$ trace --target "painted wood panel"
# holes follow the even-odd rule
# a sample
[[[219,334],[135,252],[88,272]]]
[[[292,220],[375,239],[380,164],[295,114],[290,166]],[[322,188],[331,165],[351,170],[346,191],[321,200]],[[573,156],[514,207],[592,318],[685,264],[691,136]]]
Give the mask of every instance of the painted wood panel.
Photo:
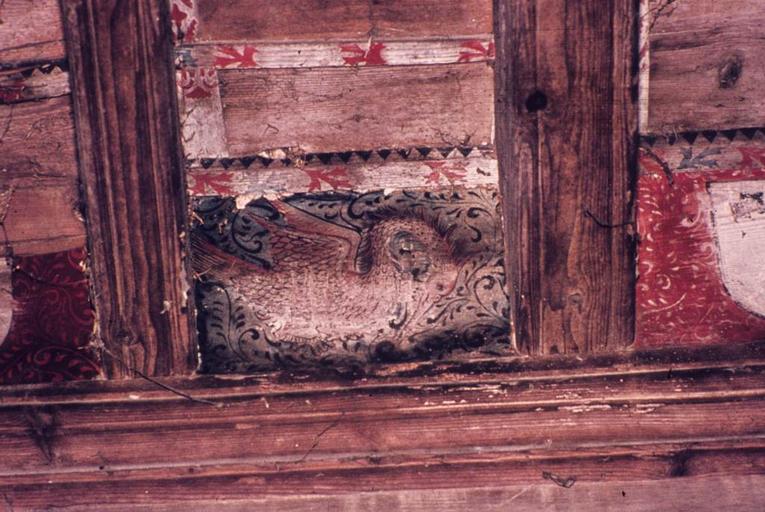
[[[309,152],[341,151],[387,147],[483,145],[492,143],[493,109],[493,71],[485,63],[448,66],[370,67],[355,69],[288,70],[222,70],[218,72],[227,142],[231,155],[246,155],[273,148],[292,147]]]
[[[452,158],[392,161],[349,161],[326,165],[314,158],[312,163],[286,166],[278,162],[263,166],[247,166],[231,164],[224,168],[219,165],[214,165],[208,168],[193,167],[189,169],[189,190],[192,195],[200,196],[218,194],[249,197],[261,195],[338,190],[366,192],[376,189],[398,189],[452,186],[497,186],[497,161],[488,150],[489,155],[466,158]]]
[[[638,342],[641,346],[682,345],[741,342],[765,338],[765,320],[759,280],[765,269],[757,242],[765,233],[758,219],[758,190],[765,181],[765,135],[762,131],[747,130],[688,136],[692,143],[681,138],[669,144],[666,140],[644,145],[641,151],[641,171],[638,194],[638,232],[640,237],[637,294]]]
[[[701,0],[681,1],[651,0],[647,15],[650,34],[650,77],[648,83],[648,119],[644,131],[652,133],[670,133],[696,130],[765,126],[765,41],[762,37],[762,27],[765,22],[765,3],[759,0]]]
[[[60,6],[58,0],[5,0],[0,5],[0,69],[23,64],[47,63],[60,60],[65,57]]]
[[[0,70],[0,104],[7,104],[30,100],[58,97],[66,95],[70,92],[68,74],[62,67],[62,63]]]
[[[197,67],[227,69],[238,69],[257,68],[268,69],[295,68],[384,66],[427,65],[493,61],[495,49],[491,35],[482,35],[475,37],[453,37],[437,40],[385,40],[373,39],[332,42],[291,43],[255,42],[219,44],[200,44],[181,46],[176,50],[177,62],[182,67]]]
[[[486,34],[492,32],[492,2],[488,0],[400,0],[380,2],[370,2],[366,0],[301,0],[285,2],[275,2],[268,0],[234,0],[223,4],[214,0],[172,0],[173,18],[184,37],[183,42],[194,41],[268,40],[284,41],[305,40],[336,40],[375,37],[394,37],[425,38],[435,36]]]
[[[0,343],[0,384],[4,385],[91,379],[99,374],[98,360],[90,344],[95,320],[95,314],[89,300],[90,292],[86,270],[87,253],[83,248],[66,251],[54,252],[38,255],[13,257],[11,270],[13,313],[9,332]]]
[[[192,243],[203,372],[240,372],[292,366],[325,366],[336,369],[357,367],[372,362],[390,362],[482,351],[496,354],[511,353],[502,253],[502,240],[497,193],[493,188],[447,189],[298,194],[275,199],[242,196],[235,198],[208,197],[195,201]]]

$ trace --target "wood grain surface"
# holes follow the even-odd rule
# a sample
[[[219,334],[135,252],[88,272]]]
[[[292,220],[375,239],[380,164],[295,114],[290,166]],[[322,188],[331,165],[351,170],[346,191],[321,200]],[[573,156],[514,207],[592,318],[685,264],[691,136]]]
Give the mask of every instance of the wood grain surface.
[[[370,37],[397,37],[421,38],[435,36],[486,34],[491,32],[492,4],[490,0],[400,0],[377,2],[362,0],[297,0],[286,2],[275,2],[268,0],[235,0],[222,4],[213,0],[196,0],[199,27],[197,41],[263,40],[291,41],[298,40],[331,40],[354,39]]]
[[[70,96],[0,105],[0,196],[0,215],[5,246],[15,255],[45,254],[83,247],[85,243],[85,227],[79,209],[79,193],[73,123]]]
[[[505,208],[507,265],[515,296],[512,316],[519,347],[530,353],[591,352],[622,349],[631,343],[634,330],[634,242],[630,230],[635,177],[637,120],[631,61],[637,27],[633,2],[625,0],[601,1],[541,0],[500,5],[496,34],[498,43],[497,140]]]
[[[59,60],[65,57],[60,6],[58,0],[6,0],[0,4],[0,69],[7,67],[26,64],[43,63]]]
[[[170,23],[167,3],[161,0],[147,0],[135,2],[69,0],[64,2],[65,28],[73,90],[80,170],[87,215],[92,278],[99,322],[98,337],[103,344],[105,371],[110,378],[134,377],[133,368],[150,375],[185,374],[193,371],[195,364],[186,298],[188,285],[185,277],[181,237],[186,223],[185,182],[181,159],[178,115],[176,106]]]
[[[85,509],[102,507],[177,506],[181,503],[264,506],[291,502],[293,507],[316,505],[310,494],[360,510],[366,496],[408,496],[411,501],[439,492],[458,494],[479,487],[498,490],[474,503],[483,503],[502,489],[529,488],[535,503],[569,503],[555,491],[597,488],[619,489],[613,498],[616,503],[646,506],[660,498],[640,496],[642,487],[707,481],[730,487],[761,474],[765,463],[765,419],[763,412],[765,366],[760,362],[734,359],[761,351],[754,346],[743,352],[696,357],[731,358],[728,363],[685,363],[676,355],[642,355],[613,369],[614,360],[594,367],[577,363],[567,370],[485,371],[478,377],[475,366],[453,368],[443,377],[371,377],[351,380],[285,381],[283,376],[254,376],[240,381],[215,379],[162,379],[163,383],[192,398],[185,398],[147,381],[74,383],[52,387],[25,387],[0,394],[0,447],[9,455],[0,462],[0,492],[16,507],[70,506]],[[742,504],[759,503],[757,493],[740,494]],[[410,510],[409,501],[391,503],[391,510]],[[433,511],[433,502],[421,507]]]
[[[765,126],[765,42],[762,37],[762,27],[765,22],[765,4],[759,0],[700,0],[667,2],[663,0],[652,0],[650,39],[650,82],[648,86],[648,122],[646,130],[651,133],[668,133],[696,130]]]
[[[343,151],[384,147],[392,148],[417,146],[436,147],[447,145],[478,145],[492,142],[493,71],[484,63],[436,66],[372,67],[353,69],[332,68],[304,70],[219,70],[219,76],[226,134],[230,155],[253,154],[263,150],[284,147],[293,147],[310,152]]]

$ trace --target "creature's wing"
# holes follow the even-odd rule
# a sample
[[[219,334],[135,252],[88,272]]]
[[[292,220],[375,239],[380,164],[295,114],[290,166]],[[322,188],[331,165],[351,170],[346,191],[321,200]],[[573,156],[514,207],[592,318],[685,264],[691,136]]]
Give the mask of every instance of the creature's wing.
[[[335,266],[339,270],[357,272],[355,262],[361,237],[359,233],[353,230],[327,221],[279,201],[275,205],[286,221],[286,227],[276,227],[271,232],[271,244],[275,264],[301,268],[315,266]]]

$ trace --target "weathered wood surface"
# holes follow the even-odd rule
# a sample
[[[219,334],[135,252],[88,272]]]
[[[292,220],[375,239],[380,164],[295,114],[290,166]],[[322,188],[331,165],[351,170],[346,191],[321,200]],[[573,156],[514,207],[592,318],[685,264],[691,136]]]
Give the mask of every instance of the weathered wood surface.
[[[183,33],[183,41],[228,41],[237,40],[314,41],[360,39],[371,37],[392,37],[423,38],[438,36],[486,34],[492,32],[492,4],[490,0],[400,0],[380,2],[370,2],[366,0],[300,0],[280,3],[267,0],[235,0],[222,4],[213,0],[173,0],[174,20]],[[193,27],[189,36],[189,25]]]
[[[77,184],[74,180],[47,180],[31,179],[0,186],[0,215],[2,219],[3,241],[12,254],[19,256],[50,253],[84,247],[86,243],[85,228],[80,210],[79,191]]]
[[[85,228],[80,214],[73,124],[70,97],[64,97],[24,102],[0,106],[0,222],[3,227],[3,242],[14,255],[44,254],[83,247],[85,240]]]
[[[752,130],[686,135],[694,144],[682,138],[672,144],[665,141],[646,142],[641,150],[641,173],[638,192],[638,231],[641,241],[638,252],[637,315],[637,343],[644,346],[679,344],[694,345],[750,341],[765,338],[765,321],[759,313],[758,301],[763,262],[756,241],[763,236],[763,226],[757,221],[761,198],[754,192],[750,194],[750,184],[765,181],[765,133]],[[717,193],[721,189],[732,191],[725,200]]]
[[[490,486],[497,489],[527,486],[569,490],[622,483],[665,484],[719,478],[729,481],[761,474],[765,464],[764,365],[746,360],[706,365],[669,358],[666,363],[628,363],[619,369],[582,367],[567,371],[474,372],[479,367],[451,368],[443,379],[386,377],[349,381],[291,382],[260,376],[238,381],[210,379],[162,381],[200,401],[189,400],[147,382],[106,382],[8,390],[0,398],[0,446],[7,455],[0,463],[0,490],[15,507],[95,506],[107,501],[116,508],[134,505],[175,506],[212,500],[233,505],[252,498],[314,503],[304,496],[317,493],[335,501],[358,493],[426,493]],[[639,499],[619,492],[615,499]]]
[[[297,194],[269,200],[260,195],[201,198],[194,203],[192,257],[195,276],[202,372],[239,372],[286,367],[354,368],[373,362],[391,362],[478,353],[511,354],[502,252],[502,239],[497,193],[493,187],[467,189],[463,187],[437,188],[431,186],[424,190],[411,189]]]
[[[303,161],[287,166],[273,161],[268,167],[256,166],[229,165],[225,168],[218,163],[206,169],[199,167],[190,167],[188,177],[190,194],[195,196],[216,195],[252,196],[259,195],[342,190],[360,192],[366,192],[377,189],[402,189],[431,188],[445,186],[497,186],[497,162],[490,151],[473,150],[475,155],[464,159],[455,148],[449,158],[420,160],[365,161],[358,159],[326,165],[313,158],[313,163],[307,164]],[[460,156],[451,156],[454,152]]]
[[[765,125],[765,41],[762,37],[762,27],[765,22],[765,3],[759,0],[702,0],[680,1],[652,0],[650,14],[650,76],[648,88],[648,123],[644,129],[651,133],[669,133],[692,130],[736,128]]]
[[[22,68],[14,68],[10,70],[0,71],[0,104],[7,104],[23,101],[57,97],[70,94],[68,73],[57,64]]]
[[[721,510],[740,512],[759,512],[765,504],[765,494],[761,489],[765,479],[759,475],[727,477],[723,476],[652,481],[622,481],[603,483],[584,483],[575,488],[567,488],[550,483],[546,484],[511,486],[479,486],[471,488],[404,491],[390,490],[334,494],[319,492],[301,496],[269,496],[255,497],[242,493],[239,499],[228,501],[213,499],[193,502],[190,506],[199,511],[258,511],[289,510],[295,512],[344,510],[351,511],[386,510],[422,512],[426,511],[451,512],[480,510],[488,512],[504,512],[509,509],[520,512],[536,512],[543,509],[575,511],[596,510],[610,512],[628,510],[632,512],[654,512],[657,506],[668,512],[684,512],[690,510],[702,512],[714,512]],[[144,510],[168,512],[188,510],[189,503],[173,504],[169,502],[157,505],[151,488],[136,486],[132,491],[136,497],[141,491],[152,496],[128,501],[131,510],[140,511]],[[124,505],[99,505],[82,506],[81,510],[124,510]],[[111,496],[119,493],[105,488],[95,493]],[[56,502],[51,500],[39,500],[40,504]],[[167,489],[163,487],[158,490],[163,496]]]
[[[493,89],[493,71],[484,63],[443,66],[369,67],[356,69],[284,70],[219,70],[219,77],[227,142],[230,155],[252,154],[267,149],[292,147],[311,152],[342,151],[388,147],[482,145],[492,143]]]
[[[179,139],[179,122],[174,96],[175,92],[171,34],[168,7],[164,0],[146,0],[131,2],[68,0],[63,2],[65,31],[73,90],[80,170],[87,216],[92,279],[99,321],[98,339],[103,343],[105,371],[110,378],[134,377],[131,367],[150,375],[184,374],[193,371],[195,363],[187,305],[188,283],[185,276],[181,238],[186,220],[185,183]]]
[[[476,37],[435,40],[396,40],[374,41],[370,39],[338,42],[284,43],[250,43],[190,45],[180,47],[176,50],[179,66],[199,66],[207,68],[235,68],[240,69],[257,68],[270,69],[356,66],[357,67],[389,65],[393,66],[449,64],[492,61],[494,57],[494,43],[491,34]]]
[[[0,5],[0,69],[7,67],[27,64],[46,63],[59,60],[65,57],[62,29],[61,13],[58,0],[5,0]]]
[[[514,286],[512,315],[518,346],[528,353],[593,352],[623,348],[631,343],[634,330],[634,243],[630,230],[637,124],[631,59],[637,26],[633,2],[625,0],[601,1],[542,0],[500,4],[496,31],[498,55],[497,139],[506,225],[508,279]]]
[[[31,101],[8,105],[0,105],[0,168],[2,172],[0,179],[37,176],[46,177],[76,177],[77,170],[71,101],[68,96],[37,101]]]

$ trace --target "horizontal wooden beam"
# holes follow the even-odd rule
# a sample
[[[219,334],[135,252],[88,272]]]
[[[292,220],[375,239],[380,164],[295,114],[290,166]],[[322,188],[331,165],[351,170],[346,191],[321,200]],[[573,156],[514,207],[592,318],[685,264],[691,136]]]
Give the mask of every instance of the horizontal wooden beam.
[[[307,506],[313,494],[355,507],[341,499],[408,497],[388,509],[405,510],[409,499],[439,491],[468,495],[491,486],[495,499],[506,491],[557,494],[559,489],[612,491],[622,487],[632,500],[631,491],[677,485],[678,490],[698,488],[701,482],[722,478],[726,486],[736,486],[760,475],[765,464],[765,364],[759,345],[728,349],[729,362],[684,362],[684,353],[656,352],[606,364],[581,364],[573,370],[563,358],[545,363],[553,369],[488,370],[477,376],[475,369],[451,367],[444,377],[388,374],[348,380],[310,378],[286,383],[281,375],[259,375],[236,380],[211,378],[72,383],[61,386],[28,386],[4,391],[0,396],[0,451],[6,455],[0,463],[0,492],[18,508],[43,508],[48,505],[91,508],[107,501],[115,507],[170,506],[219,500],[221,505],[247,504],[261,506],[293,500],[296,507]],[[702,359],[720,357],[720,352],[694,353]],[[744,495],[751,502],[763,503],[761,496],[753,492]],[[420,509],[434,510],[432,502]]]

